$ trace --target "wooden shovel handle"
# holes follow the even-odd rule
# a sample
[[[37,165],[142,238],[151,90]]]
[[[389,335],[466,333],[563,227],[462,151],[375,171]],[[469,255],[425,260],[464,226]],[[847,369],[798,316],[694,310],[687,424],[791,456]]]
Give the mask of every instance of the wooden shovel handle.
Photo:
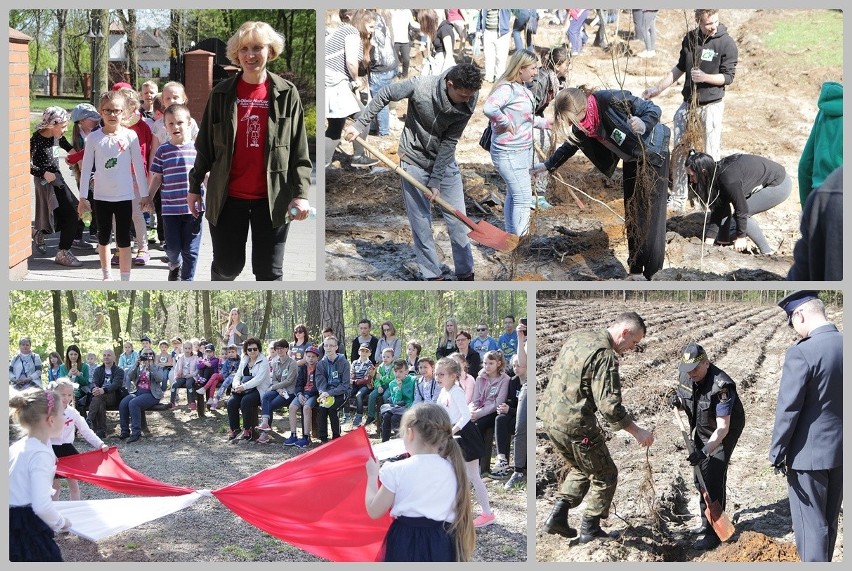
[[[570,187],[566,187],[577,205],[581,210],[585,210],[585,205],[572,189]],[[534,147],[536,154],[541,161],[545,161],[547,158],[542,150],[538,145],[534,143]]]
[[[457,218],[472,230],[476,229],[475,222],[439,196],[432,198],[434,194],[429,188],[403,169],[374,146],[370,144],[363,138],[359,136],[355,138],[363,147],[387,166],[391,168],[400,176],[410,183],[443,209]]]

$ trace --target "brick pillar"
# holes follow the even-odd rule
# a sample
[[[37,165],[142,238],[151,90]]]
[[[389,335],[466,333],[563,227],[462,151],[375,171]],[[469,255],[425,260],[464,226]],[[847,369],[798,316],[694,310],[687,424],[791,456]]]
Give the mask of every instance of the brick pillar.
[[[55,97],[59,96],[58,73],[56,72],[49,72],[49,95]]]
[[[212,86],[214,53],[203,50],[195,50],[184,54],[183,58],[184,68],[184,84],[188,100],[188,105],[192,116],[199,123],[203,115]]]
[[[11,279],[22,279],[28,270],[27,261],[32,252],[31,225],[34,195],[32,179],[29,173],[29,70],[28,47],[31,37],[9,27],[9,72],[8,76],[9,122],[9,263]]]

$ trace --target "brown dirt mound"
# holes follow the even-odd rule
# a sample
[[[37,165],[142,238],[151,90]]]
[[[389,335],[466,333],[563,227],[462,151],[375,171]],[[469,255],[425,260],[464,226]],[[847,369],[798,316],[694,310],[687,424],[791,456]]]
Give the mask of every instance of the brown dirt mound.
[[[742,533],[737,541],[726,544],[705,557],[703,561],[734,562],[794,562],[800,560],[794,544],[779,542],[759,532],[747,531]]]

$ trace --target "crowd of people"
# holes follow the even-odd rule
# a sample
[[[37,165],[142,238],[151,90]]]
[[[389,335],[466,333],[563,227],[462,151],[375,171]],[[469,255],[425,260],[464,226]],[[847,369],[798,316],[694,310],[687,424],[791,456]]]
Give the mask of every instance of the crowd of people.
[[[490,153],[494,167],[506,185],[503,212],[505,232],[522,236],[529,232],[532,212],[551,206],[545,197],[548,176],[579,150],[607,177],[612,177],[621,162],[628,252],[628,280],[649,280],[664,265],[667,212],[685,213],[697,202],[700,209],[714,212],[703,238],[709,245],[730,246],[742,252],[771,255],[777,250],[764,236],[754,216],[782,204],[792,192],[792,181],[783,166],[767,158],[746,154],[722,156],[721,141],[726,90],[734,83],[740,50],[715,9],[694,10],[695,27],[684,35],[675,67],[639,95],[626,91],[567,86],[571,59],[580,55],[586,42],[606,47],[606,26],[617,14],[611,10],[527,10],[523,9],[441,10],[361,10],[340,10],[341,25],[326,36],[326,75],[327,95],[326,168],[330,168],[341,138],[354,142],[353,168],[369,168],[379,163],[360,144],[373,134],[381,146],[388,137],[388,105],[398,101],[408,101],[399,147],[400,167],[428,187],[429,195],[402,178],[404,204],[414,236],[414,247],[421,280],[443,280],[431,236],[431,201],[438,195],[464,215],[464,185],[456,160],[457,142],[478,110],[480,91],[489,90],[480,111],[489,119],[480,143]],[[803,155],[805,174],[815,166],[821,171],[814,179],[817,184],[842,162],[842,141],[835,131],[839,83],[830,82],[815,132],[828,133],[818,140],[813,134]],[[452,243],[455,280],[470,280],[475,276],[465,227],[449,213],[443,213]],[[632,10],[636,38],[645,44],[639,58],[656,58],[656,10]],[[675,112],[672,130],[660,120],[663,110],[651,100],[682,79],[683,102]],[[541,18],[564,26],[563,45],[544,48],[535,45],[534,36]],[[408,78],[410,43],[418,39],[425,53],[420,75]],[[585,29],[596,24],[599,32],[593,43]],[[472,63],[483,53],[484,70]],[[799,185],[811,187],[812,179],[805,175]],[[806,239],[816,233],[803,228]]]
[[[478,527],[495,522],[482,477],[503,480],[506,490],[526,485],[526,324],[506,315],[498,340],[490,336],[488,324],[477,323],[475,337],[462,328],[456,319],[447,319],[433,358],[416,339],[403,343],[392,321],[382,322],[380,336],[373,335],[371,320],[361,319],[349,356],[339,352],[339,342],[332,327],[325,327],[319,339],[313,339],[304,323],[295,325],[291,339],[278,339],[266,344],[250,333],[237,307],[230,311],[216,339],[174,337],[154,344],[148,335],[140,335],[138,351],[133,341],[125,341],[119,356],[109,347],[97,353],[83,353],[78,345],[69,345],[63,358],[53,351],[44,359],[33,351],[30,338],[19,339],[19,350],[10,361],[9,371],[13,394],[57,394],[57,404],[69,419],[59,441],[51,440],[57,456],[77,453],[73,446],[75,430],[93,446],[105,448],[104,440],[112,436],[133,444],[147,431],[146,409],[177,409],[185,404],[190,414],[203,406],[215,410],[224,404],[228,422],[227,441],[267,444],[273,441],[275,412],[288,416],[289,436],[280,430],[284,446],[306,449],[339,437],[343,431],[375,427],[372,436],[384,442],[405,432],[407,414],[422,405],[438,404],[450,423],[464,459],[465,482],[471,483],[483,512],[471,521]],[[118,410],[118,434],[110,424],[108,410]],[[69,480],[72,499],[80,499],[79,487]],[[496,464],[491,465],[494,441],[497,447]]]
[[[227,56],[240,72],[215,86],[209,96],[203,118],[192,118],[183,84],[171,80],[159,90],[156,81],[145,81],[139,91],[121,81],[99,97],[97,107],[83,102],[69,112],[58,106],[47,107],[30,140],[31,160],[30,171],[34,179],[36,209],[33,236],[37,250],[46,255],[45,236],[57,229],[60,233],[56,264],[76,268],[83,264],[70,250],[91,254],[95,240],[104,281],[113,279],[112,267],[118,266],[121,281],[129,281],[132,267],[146,265],[150,260],[148,229],[156,228],[156,241],[168,259],[168,281],[193,281],[202,237],[202,214],[207,218],[213,249],[212,280],[233,280],[244,268],[249,227],[252,235],[252,268],[257,280],[282,280],[283,250],[291,220],[305,220],[311,211],[307,198],[311,171],[303,109],[296,86],[266,68],[283,50],[285,39],[266,22],[244,22],[227,43]],[[57,149],[67,151],[66,162],[75,172],[77,196],[61,173]],[[72,143],[64,136],[72,121]],[[288,127],[271,129],[276,124]]]

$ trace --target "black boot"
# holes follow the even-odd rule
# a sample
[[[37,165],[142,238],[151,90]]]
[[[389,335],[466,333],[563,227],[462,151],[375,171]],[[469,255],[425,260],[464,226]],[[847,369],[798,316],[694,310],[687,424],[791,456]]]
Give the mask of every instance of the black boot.
[[[720,545],[721,542],[714,530],[710,529],[698,540],[693,545],[693,549],[700,551],[704,551],[712,549]]]
[[[601,529],[599,524],[600,520],[600,516],[584,516],[581,523],[579,542],[582,544],[587,543],[598,538],[606,540],[616,539],[620,535],[615,532],[609,533]]]
[[[560,535],[567,538],[573,538],[577,536],[577,530],[570,527],[567,519],[569,506],[566,500],[561,499],[557,501],[543,527],[547,533]]]

